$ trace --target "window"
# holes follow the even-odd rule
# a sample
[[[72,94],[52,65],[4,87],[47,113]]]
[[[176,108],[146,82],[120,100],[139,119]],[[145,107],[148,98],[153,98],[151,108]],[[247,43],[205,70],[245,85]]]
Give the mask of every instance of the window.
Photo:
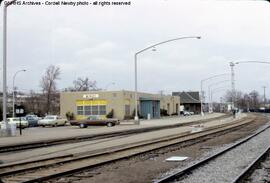
[[[106,115],[106,105],[92,105],[94,106],[88,105],[90,106],[77,106],[77,115],[83,115],[87,116],[94,115]]]
[[[54,116],[47,116],[43,119],[52,119],[53,120],[57,118]]]
[[[125,115],[128,115],[126,116],[130,115],[130,105],[125,105]]]
[[[98,108],[98,106],[92,106],[92,115],[99,115]]]
[[[83,109],[83,106],[77,106],[77,115],[84,115],[83,111],[84,113]]]
[[[92,113],[91,106],[84,106],[85,114],[83,115],[91,115]]]
[[[104,105],[100,105],[99,108],[99,114],[102,115],[106,115],[106,106]]]

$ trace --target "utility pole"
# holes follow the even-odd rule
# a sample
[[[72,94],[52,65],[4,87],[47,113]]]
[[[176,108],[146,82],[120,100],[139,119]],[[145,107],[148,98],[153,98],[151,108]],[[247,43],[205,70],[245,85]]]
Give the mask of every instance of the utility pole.
[[[264,91],[264,111],[266,108],[266,99],[265,92],[266,86],[262,86]]]
[[[204,106],[203,108],[204,98],[203,85],[203,80],[201,80],[201,99],[200,97],[201,105],[201,116],[204,116]]]
[[[224,98],[220,97],[220,112],[223,112],[223,99]]]
[[[231,106],[232,110],[233,110],[235,106],[234,102],[235,104],[235,82],[234,78],[235,76],[234,69],[235,63],[231,62],[230,61],[231,73],[231,87],[232,97],[232,101],[230,102],[232,102]]]
[[[8,127],[7,116],[7,10],[8,6],[9,6],[17,0],[13,0],[11,1],[4,1],[1,3],[3,6],[3,84],[3,121],[4,127],[6,130],[7,135],[9,135],[10,129],[9,125]]]

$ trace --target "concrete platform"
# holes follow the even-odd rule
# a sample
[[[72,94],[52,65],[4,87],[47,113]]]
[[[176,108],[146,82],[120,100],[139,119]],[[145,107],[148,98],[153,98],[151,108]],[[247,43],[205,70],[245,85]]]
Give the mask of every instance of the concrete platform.
[[[44,128],[40,127],[32,128],[28,128],[23,130],[23,134],[21,137],[19,134],[19,130],[17,130],[17,135],[14,137],[4,137],[0,138],[0,147],[12,145],[29,143],[45,141],[60,139],[73,138],[79,137],[87,135],[92,135],[104,133],[110,133],[124,131],[132,129],[149,128],[157,126],[167,126],[167,125],[188,123],[201,120],[219,117],[225,115],[221,113],[216,113],[212,114],[208,114],[204,116],[197,115],[185,117],[173,117],[160,119],[146,120],[141,121],[141,125],[134,125],[134,121],[125,121],[120,123],[122,124],[109,128],[105,126],[93,126],[86,128],[82,129],[78,127],[74,126],[54,127],[46,127]]]
[[[153,131],[137,134],[131,135],[127,135],[120,138],[118,137],[111,137],[103,139],[96,140],[92,140],[80,142],[63,144],[55,146],[51,146],[40,148],[23,151],[14,152],[10,153],[4,153],[0,154],[0,164],[16,163],[54,157],[70,155],[68,156],[76,156],[87,155],[92,154],[98,152],[103,152],[107,149],[112,149],[117,148],[120,146],[127,146],[133,144],[140,143],[157,139],[169,136],[195,132],[202,130],[205,128],[211,127],[227,123],[238,120],[241,117],[234,119],[231,117],[224,118],[212,120],[203,124],[192,125],[188,125],[174,128],[165,129]],[[124,127],[132,127],[143,128],[143,125],[139,127],[134,125],[125,125],[121,126],[118,126],[118,128],[96,127],[91,128],[87,129],[83,129],[75,128],[79,131],[96,133],[101,132],[103,133],[105,129],[123,130]],[[180,120],[189,121],[191,120],[194,121],[202,118],[193,116]],[[65,131],[68,127],[62,128],[48,128],[43,130],[51,130],[55,133],[57,129],[61,129]],[[221,115],[216,115],[207,116],[207,119],[217,117]],[[240,116],[245,118],[245,114]],[[152,123],[149,121],[145,122],[148,123]],[[168,119],[162,119],[167,121]],[[175,119],[169,119],[171,120],[177,120]],[[146,123],[144,126],[148,126]],[[75,129],[73,126],[71,129]],[[189,123],[187,122],[181,122],[184,123]]]

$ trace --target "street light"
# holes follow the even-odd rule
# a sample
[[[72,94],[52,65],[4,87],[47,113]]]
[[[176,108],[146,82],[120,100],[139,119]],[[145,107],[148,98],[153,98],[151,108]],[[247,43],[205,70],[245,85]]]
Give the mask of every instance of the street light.
[[[235,64],[248,63],[257,63],[266,64],[270,64],[270,62],[264,61],[237,61],[239,62],[235,62]]]
[[[211,96],[211,104],[213,107],[213,94],[217,92],[223,91],[229,87],[230,86],[222,86],[224,87],[220,87],[212,89],[210,93],[212,94],[210,94]],[[221,98],[222,98],[222,97],[221,96]],[[221,102],[220,101],[220,103],[221,103]]]
[[[204,116],[203,105],[203,97],[204,99],[203,92],[203,83],[206,81],[210,80],[214,78],[221,77],[227,75],[229,75],[229,73],[224,73],[222,74],[214,75],[212,76],[201,80],[201,101],[200,99],[201,103],[201,116]]]
[[[235,63],[234,62],[230,62],[231,72],[231,91],[232,97],[231,106],[231,110],[234,110],[235,94],[235,85],[234,76],[235,78],[234,69]]]
[[[14,74],[13,79],[13,117],[15,117],[15,81],[16,75],[20,72],[25,72],[26,71],[24,68],[23,70],[19,70]]]
[[[264,93],[264,111],[266,108],[266,101],[265,90],[267,87],[266,86],[262,86]]]
[[[270,62],[264,61],[238,61],[236,62],[231,62],[229,63],[231,68],[231,82],[232,98],[232,109],[234,108],[235,92],[235,85],[234,78],[235,74],[234,71],[234,67],[236,64],[249,63],[253,63],[266,64],[270,64]]]
[[[201,39],[201,37],[199,36],[190,36],[188,37],[184,37],[176,38],[160,42],[147,47],[135,53],[134,57],[135,59],[135,118],[134,118],[136,123],[139,124],[140,124],[138,114],[138,99],[137,82],[137,58],[138,54],[139,54],[147,50],[151,49],[156,50],[156,46],[170,42],[171,42],[183,39]]]
[[[6,64],[7,60],[7,7],[9,6],[17,0],[13,0],[11,1],[4,1],[2,2],[3,6],[3,84],[2,82],[3,86],[3,122],[7,133],[8,135],[8,125],[6,117],[7,109],[7,82],[6,73],[7,67],[6,69],[7,63]]]
[[[211,100],[211,109],[210,111],[210,106],[208,107],[208,111],[209,113],[212,112],[212,106],[211,91],[211,87],[215,85],[221,84],[227,82],[231,81],[229,80],[221,80],[223,81],[216,82],[209,85],[208,86],[208,91],[209,103],[209,105]]]

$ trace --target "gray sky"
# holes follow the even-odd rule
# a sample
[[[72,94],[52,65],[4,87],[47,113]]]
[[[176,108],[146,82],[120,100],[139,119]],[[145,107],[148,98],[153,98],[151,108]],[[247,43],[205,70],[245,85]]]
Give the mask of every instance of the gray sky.
[[[13,74],[20,69],[27,69],[27,73],[20,73],[16,79],[16,84],[21,91],[33,89],[40,90],[39,81],[46,68],[51,64],[61,67],[61,78],[58,82],[58,88],[60,89],[70,86],[76,77],[87,77],[98,82],[98,87],[104,88],[109,82],[116,82],[114,86],[108,88],[112,90],[124,89],[129,90],[134,90],[134,53],[152,44],[169,39],[185,36],[202,36],[202,40],[186,39],[156,47],[157,51],[153,52],[151,50],[140,54],[138,58],[139,90],[154,93],[163,90],[167,93],[173,91],[186,90],[200,90],[200,79],[221,73],[230,72],[228,61],[249,60],[270,61],[269,51],[270,45],[270,3],[262,1],[191,0],[131,0],[131,6],[114,7],[110,6],[85,6],[81,7],[49,6],[13,6],[8,8],[8,86],[11,87]],[[236,67],[236,88],[246,92],[254,89],[262,93],[262,85],[268,86],[267,93],[270,93],[270,65],[256,64],[241,64]],[[217,87],[229,86],[229,82],[218,85]],[[227,80],[230,76],[219,79]],[[214,96],[225,94],[221,92]]]

